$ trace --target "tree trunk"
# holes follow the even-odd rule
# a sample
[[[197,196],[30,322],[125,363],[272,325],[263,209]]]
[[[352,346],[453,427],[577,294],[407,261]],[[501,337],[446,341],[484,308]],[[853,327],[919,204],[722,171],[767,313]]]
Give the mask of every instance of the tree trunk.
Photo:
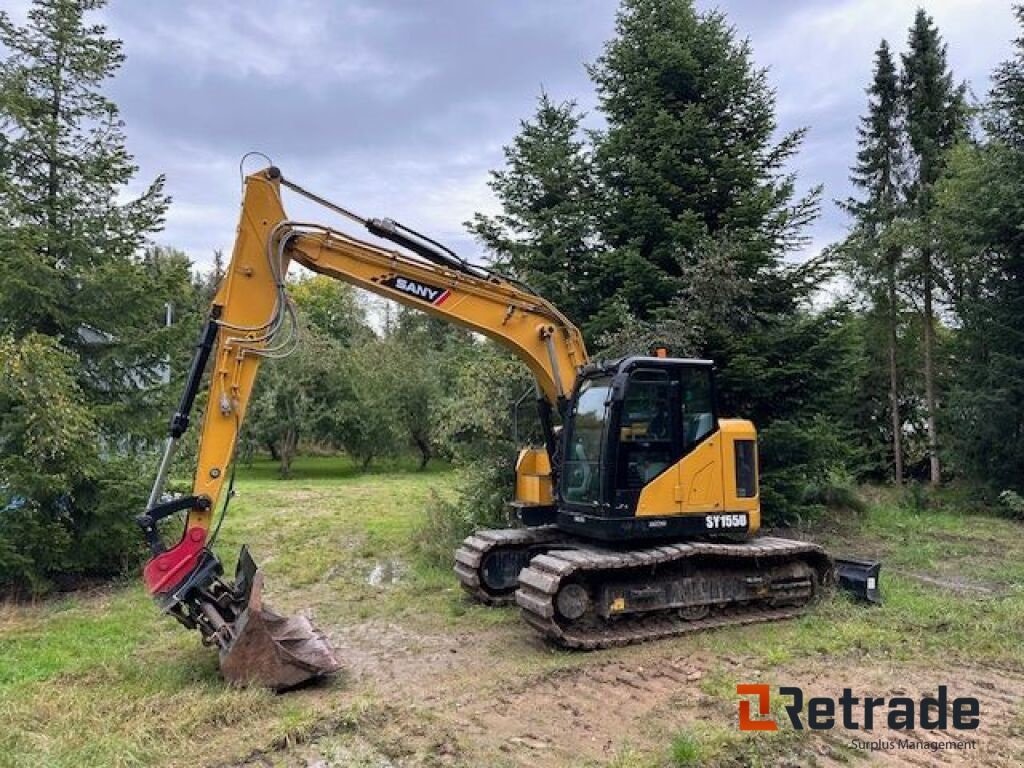
[[[888,329],[889,393],[891,420],[893,434],[894,480],[896,485],[903,485],[902,422],[899,401],[899,380],[897,364],[898,318],[896,276],[897,251],[894,249],[889,251],[888,266],[888,299],[889,303],[888,320]]]
[[[298,440],[297,430],[287,429],[282,437],[278,450],[280,465],[279,469],[281,477],[285,479],[289,478],[291,473],[291,465],[296,451]]]
[[[934,359],[934,323],[933,300],[932,257],[930,249],[925,249],[923,253],[924,321],[923,335],[924,347],[924,369],[928,447],[930,467],[930,484],[935,487],[941,483],[941,472],[938,451]]]
[[[419,437],[415,437],[414,441],[421,455],[420,462],[418,469],[420,471],[425,470],[432,456],[431,448],[428,441]]]

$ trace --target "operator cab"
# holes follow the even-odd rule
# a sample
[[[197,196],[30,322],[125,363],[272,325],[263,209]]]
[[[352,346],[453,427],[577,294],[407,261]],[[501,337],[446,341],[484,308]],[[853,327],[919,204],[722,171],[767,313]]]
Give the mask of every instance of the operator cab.
[[[594,364],[583,370],[569,408],[562,437],[563,464],[557,494],[559,527],[589,537],[613,540],[753,532],[758,522],[755,433],[749,421],[718,419],[712,361],[655,357],[629,357],[621,360]]]

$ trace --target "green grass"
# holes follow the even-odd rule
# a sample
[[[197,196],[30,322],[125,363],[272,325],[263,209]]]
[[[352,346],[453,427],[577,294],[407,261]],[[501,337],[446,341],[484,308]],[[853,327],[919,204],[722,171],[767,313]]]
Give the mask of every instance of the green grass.
[[[707,760],[706,749],[703,742],[696,734],[689,732],[680,732],[673,737],[670,747],[670,755],[672,764],[677,768],[687,768],[700,765]]]
[[[159,614],[135,578],[119,584],[32,604],[0,606],[0,766],[125,766],[182,765],[241,758],[256,749],[274,750],[303,740],[327,722],[337,731],[372,713],[365,701],[353,704],[342,683],[281,696],[258,690],[238,690],[225,686],[218,677],[215,653],[199,645],[198,636]],[[410,562],[412,531],[430,488],[447,492],[453,479],[443,464],[422,473],[402,464],[362,473],[342,459],[298,459],[291,480],[281,481],[269,461],[239,470],[236,497],[216,548],[230,573],[242,541],[248,542],[267,574],[268,599],[288,612],[309,605],[326,622],[354,615],[408,618],[443,623],[460,600],[450,578],[434,569],[409,567],[395,584],[371,587],[366,580],[379,558]]]
[[[750,768],[768,768],[779,765],[797,765],[808,763],[809,755],[805,748],[807,737],[788,729],[772,733],[744,733],[737,731],[735,727],[707,722],[700,722],[675,732],[668,738],[668,747],[660,751],[640,748],[629,745],[622,747],[610,761],[603,764],[603,768],[693,768],[709,766],[722,766]]]
[[[709,723],[700,723],[692,727],[678,732],[670,740],[667,763],[668,768],[692,768],[696,766],[724,765],[757,768],[774,766],[792,761],[793,757],[800,754],[800,747],[807,737],[792,730],[782,730],[771,733],[741,733],[731,725],[727,726]]]
[[[933,656],[949,661],[957,659],[1005,664],[1015,668],[1024,667],[1021,647],[1024,642],[1024,539],[1019,522],[952,511],[912,512],[890,503],[874,504],[867,515],[858,519],[833,520],[806,533],[837,555],[858,554],[881,558],[882,606],[864,606],[840,595],[816,606],[815,610],[797,621],[737,630],[732,645],[739,652],[751,653],[769,667],[812,655],[837,656],[854,652],[903,662]]]

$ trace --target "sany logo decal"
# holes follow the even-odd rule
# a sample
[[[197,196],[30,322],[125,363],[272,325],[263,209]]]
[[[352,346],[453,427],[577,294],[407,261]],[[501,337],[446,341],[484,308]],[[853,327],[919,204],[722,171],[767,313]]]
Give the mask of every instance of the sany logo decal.
[[[381,284],[420,300],[436,305],[442,304],[450,295],[450,290],[399,276],[390,276],[380,280]]]
[[[753,719],[751,715],[751,700],[743,698],[739,702],[739,730],[744,731],[776,731],[778,727],[776,722],[772,719]],[[770,714],[770,692],[768,684],[737,684],[736,689],[737,694],[741,696],[756,696],[758,701],[758,714],[763,718]]]
[[[924,696],[917,700],[903,696],[887,697],[855,697],[851,688],[844,688],[839,698],[813,697],[806,699],[802,688],[782,685],[777,692],[785,701],[782,708],[794,730],[830,730],[839,725],[845,729],[871,731],[878,725],[895,731],[930,730],[976,730],[980,724],[980,701],[973,697],[950,698],[946,685],[939,685],[935,696]],[[738,703],[739,727],[740,731],[777,731],[779,726],[771,713],[771,693],[768,684],[736,684],[736,694],[742,697],[757,697],[757,718],[752,713],[752,698],[741,698]]]

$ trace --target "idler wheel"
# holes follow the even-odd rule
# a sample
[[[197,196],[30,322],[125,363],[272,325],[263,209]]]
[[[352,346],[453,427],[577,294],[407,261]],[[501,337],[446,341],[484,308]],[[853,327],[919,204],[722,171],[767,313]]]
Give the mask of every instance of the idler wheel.
[[[580,619],[586,612],[590,605],[590,599],[586,589],[579,583],[570,583],[561,588],[555,599],[555,606],[559,614],[570,621]]]

